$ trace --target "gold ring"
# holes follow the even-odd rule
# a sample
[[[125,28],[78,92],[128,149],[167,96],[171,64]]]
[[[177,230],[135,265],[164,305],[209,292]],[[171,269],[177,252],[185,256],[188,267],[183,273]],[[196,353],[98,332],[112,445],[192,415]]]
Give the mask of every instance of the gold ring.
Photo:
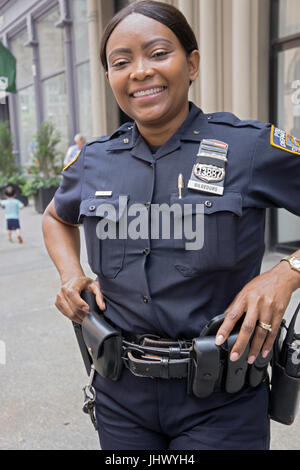
[[[260,321],[258,321],[258,326],[259,326],[264,329],[268,331],[268,332],[272,332],[272,325],[270,324],[265,323]]]

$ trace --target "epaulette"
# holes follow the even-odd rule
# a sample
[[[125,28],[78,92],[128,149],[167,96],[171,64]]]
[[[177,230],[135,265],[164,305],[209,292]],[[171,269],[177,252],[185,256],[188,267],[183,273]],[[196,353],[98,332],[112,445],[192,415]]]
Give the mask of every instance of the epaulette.
[[[106,136],[102,136],[98,138],[88,142],[87,143],[88,146],[94,144],[94,143],[105,142],[116,139],[117,138],[126,133],[133,128],[133,122],[126,122],[116,130],[110,135]]]
[[[237,116],[232,113],[226,112],[218,112],[216,113],[210,114],[207,116],[208,122],[218,124],[222,124],[229,125],[235,127],[252,127],[260,129],[270,126],[270,124],[268,123],[263,122],[255,120],[240,120]]]

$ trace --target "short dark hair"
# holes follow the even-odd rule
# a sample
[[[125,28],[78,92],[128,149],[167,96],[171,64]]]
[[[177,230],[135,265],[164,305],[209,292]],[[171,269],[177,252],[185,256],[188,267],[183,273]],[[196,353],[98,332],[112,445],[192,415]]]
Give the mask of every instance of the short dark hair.
[[[168,27],[177,37],[187,54],[188,55],[194,50],[198,50],[198,45],[197,40],[193,31],[183,14],[178,9],[171,5],[165,3],[152,0],[143,0],[136,3],[130,4],[121,10],[110,20],[105,29],[102,36],[100,48],[100,58],[105,71],[107,71],[108,67],[106,55],[106,49],[107,43],[113,31],[120,22],[130,14],[137,13],[153,19]]]
[[[14,197],[16,195],[16,191],[14,187],[10,185],[5,188],[4,193],[7,197]]]

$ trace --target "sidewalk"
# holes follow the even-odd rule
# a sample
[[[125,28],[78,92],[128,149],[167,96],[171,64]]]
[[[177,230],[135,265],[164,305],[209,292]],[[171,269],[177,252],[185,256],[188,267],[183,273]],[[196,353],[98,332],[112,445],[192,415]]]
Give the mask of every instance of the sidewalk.
[[[12,244],[7,241],[5,229],[4,211],[0,211],[0,250],[1,270],[0,274],[1,296],[0,304],[1,308],[0,339],[6,343],[6,365],[0,364],[0,401],[1,405],[0,418],[0,449],[41,449],[62,450],[99,449],[98,436],[91,425],[88,417],[82,413],[81,408],[83,401],[82,387],[86,384],[87,379],[74,334],[71,322],[56,310],[54,303],[59,286],[58,275],[43,245],[41,229],[41,216],[30,206],[21,211],[21,223],[24,245],[19,245],[16,241]],[[272,422],[272,449],[296,450],[300,449],[300,414],[291,428]],[[266,257],[263,269],[267,269],[280,259],[280,254],[271,254]],[[294,294],[286,316],[291,315],[300,299],[300,289]],[[86,272],[93,276],[88,267],[84,246],[82,246],[82,260]]]

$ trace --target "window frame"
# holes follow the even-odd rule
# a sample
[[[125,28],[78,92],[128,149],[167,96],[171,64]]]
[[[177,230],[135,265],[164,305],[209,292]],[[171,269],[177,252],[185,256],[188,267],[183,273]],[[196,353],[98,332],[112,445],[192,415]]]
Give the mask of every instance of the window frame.
[[[296,47],[300,47],[300,32],[295,34],[281,37],[278,37],[279,27],[279,0],[271,0],[271,13],[270,36],[270,83],[269,112],[270,120],[273,124],[278,122],[278,104],[277,100],[278,78],[278,57],[279,53]],[[288,243],[280,243],[278,240],[278,209],[270,209],[270,236],[269,240],[270,244],[270,249],[274,251],[279,251],[285,253],[291,253],[300,248]]]

